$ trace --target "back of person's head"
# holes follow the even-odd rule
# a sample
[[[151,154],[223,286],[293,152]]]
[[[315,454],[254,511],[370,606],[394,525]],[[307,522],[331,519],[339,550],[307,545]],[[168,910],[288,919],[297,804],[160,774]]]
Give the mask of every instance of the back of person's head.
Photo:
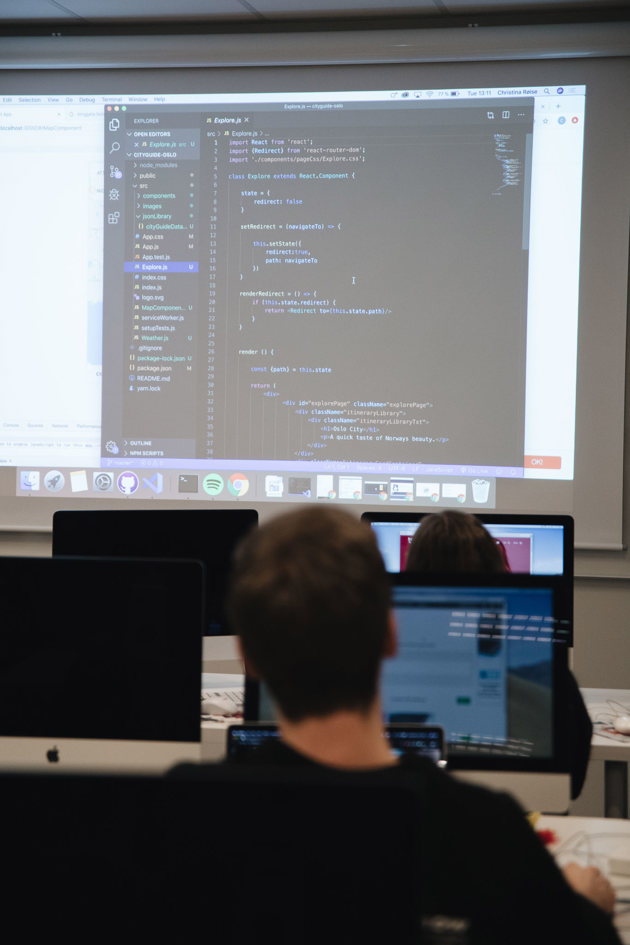
[[[457,510],[444,511],[424,516],[409,546],[405,570],[425,572],[478,572],[499,573],[507,570],[507,562],[495,540],[480,521],[474,515]]]
[[[239,635],[246,659],[256,674],[265,682],[284,717],[296,722],[311,716],[325,716],[341,709],[367,711],[376,696],[380,662],[385,650],[390,599],[389,584],[381,555],[370,526],[342,510],[308,507],[281,515],[253,530],[244,540],[236,554],[228,600],[228,614],[235,632]]]

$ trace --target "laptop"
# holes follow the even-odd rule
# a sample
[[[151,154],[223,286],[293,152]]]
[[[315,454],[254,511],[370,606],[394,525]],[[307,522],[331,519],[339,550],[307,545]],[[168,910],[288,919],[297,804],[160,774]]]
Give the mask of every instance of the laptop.
[[[441,767],[446,767],[446,761],[444,731],[439,725],[408,724],[390,724],[386,726],[386,735],[393,751],[399,756],[405,753],[416,754],[428,758]],[[255,755],[279,737],[278,727],[272,722],[245,722],[228,726],[226,752],[228,758],[241,761],[254,760]]]

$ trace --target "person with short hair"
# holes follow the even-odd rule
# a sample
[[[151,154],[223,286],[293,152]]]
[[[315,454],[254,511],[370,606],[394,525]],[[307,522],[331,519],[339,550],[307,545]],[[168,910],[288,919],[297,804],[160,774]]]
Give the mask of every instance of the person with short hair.
[[[341,512],[308,507],[302,511],[274,519],[241,545],[234,564],[228,612],[237,632],[249,674],[264,680],[273,695],[287,744],[302,743],[307,731],[331,763],[339,750],[342,759],[349,740],[326,739],[321,747],[317,735],[320,720],[336,715],[336,727],[350,726],[360,737],[360,745],[368,745],[378,763],[390,764],[394,762],[385,740],[377,686],[381,660],[394,652],[395,640],[388,582],[381,555],[366,526]]]
[[[308,506],[275,518],[247,535],[236,554],[228,598],[228,615],[238,637],[247,673],[266,682],[274,702],[281,737],[255,756],[258,762],[353,772],[358,779],[365,773],[390,779],[398,771],[417,780],[421,833],[420,876],[423,911],[428,916],[463,917],[470,925],[470,943],[525,945],[556,945],[560,941],[620,945],[609,915],[614,906],[614,890],[598,870],[573,865],[564,877],[530,826],[522,809],[511,797],[455,780],[426,758],[392,753],[385,735],[380,694],[380,664],[396,652],[396,626],[390,606],[389,582],[371,526],[340,510]]]

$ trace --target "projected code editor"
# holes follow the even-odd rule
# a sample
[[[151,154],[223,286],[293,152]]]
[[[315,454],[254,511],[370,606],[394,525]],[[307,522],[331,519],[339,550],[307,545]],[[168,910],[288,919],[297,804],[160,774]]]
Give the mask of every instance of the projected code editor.
[[[210,108],[172,105],[148,111],[137,105],[105,118],[105,229],[103,450],[125,442],[130,455],[160,458],[406,462],[522,464],[525,384],[528,188],[533,106],[528,99],[400,106],[383,103],[330,105],[325,108],[269,105]]]

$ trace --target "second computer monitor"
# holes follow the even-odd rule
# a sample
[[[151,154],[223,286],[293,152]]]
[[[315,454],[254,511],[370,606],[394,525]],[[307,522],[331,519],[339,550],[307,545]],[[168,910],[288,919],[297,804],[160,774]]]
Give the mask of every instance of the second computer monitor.
[[[182,558],[199,560],[206,566],[206,635],[224,635],[230,633],[224,611],[225,594],[233,553],[239,541],[258,521],[258,511],[248,508],[226,509],[91,510],[58,510],[53,517],[53,555],[132,557],[151,558]]]
[[[535,515],[492,513],[482,513],[475,516],[505,549],[511,572],[547,575],[559,575],[573,577],[573,557],[574,525],[572,516],[562,515]],[[408,512],[365,512],[362,516],[373,528],[388,571],[393,572],[404,570],[409,545],[417,529],[428,513]]]
[[[573,638],[573,584],[574,520],[569,515],[544,515],[485,513],[475,514],[504,550],[510,572],[514,574],[553,575],[560,579],[557,592],[560,618],[565,621],[564,639],[571,645]],[[391,573],[404,572],[409,545],[416,531],[428,513],[410,512],[379,512],[364,512],[362,518],[371,524],[387,569]]]

